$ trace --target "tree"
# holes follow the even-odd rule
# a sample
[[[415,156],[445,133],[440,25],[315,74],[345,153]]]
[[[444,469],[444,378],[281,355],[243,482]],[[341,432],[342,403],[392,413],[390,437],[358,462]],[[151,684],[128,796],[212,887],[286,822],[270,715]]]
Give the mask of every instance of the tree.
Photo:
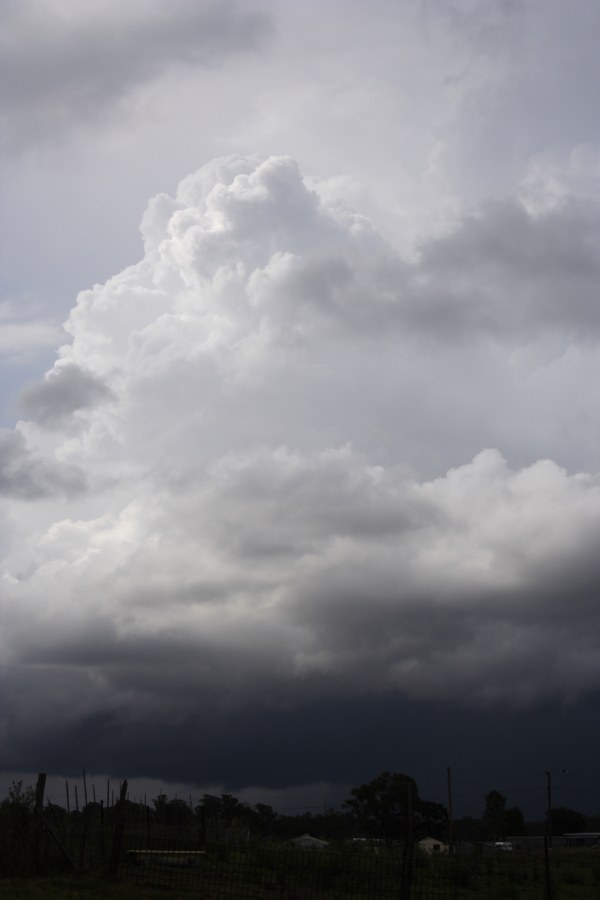
[[[254,805],[255,818],[259,833],[264,836],[268,836],[272,833],[274,825],[278,817],[277,813],[273,810],[272,806],[267,804],[258,803]]]
[[[172,825],[180,827],[190,824],[193,818],[193,813],[189,805],[181,799],[176,798],[169,800],[165,794],[161,793],[152,801],[154,806],[156,821],[162,825]]]
[[[580,813],[569,808],[561,807],[551,809],[551,815],[552,829],[554,834],[559,835],[586,830],[586,818]]]
[[[354,815],[357,821],[367,836],[383,838],[388,841],[407,836],[412,826],[411,818],[419,803],[417,785],[413,778],[401,773],[391,773],[386,771],[367,783],[351,790],[351,797],[344,804]]]
[[[483,828],[481,820],[467,816],[454,820],[453,830],[455,840],[460,841],[478,842],[483,840]]]
[[[4,799],[0,805],[0,821],[5,828],[12,829],[18,829],[24,826],[32,819],[35,800],[35,790],[30,786],[24,787],[22,781],[13,781],[9,789],[7,798]]]
[[[247,816],[248,807],[231,794],[222,794],[220,800],[220,808],[222,818],[229,827],[238,820],[242,820]]]
[[[2,806],[18,807],[28,810],[32,810],[35,802],[35,792],[32,786],[23,787],[23,781],[16,781],[12,780],[8,793],[8,797],[2,801]]]
[[[217,821],[221,816],[221,802],[218,796],[205,793],[202,798],[202,807],[204,811],[204,814],[207,820],[213,820]]]
[[[163,820],[164,824],[173,826],[182,827],[190,825],[193,820],[193,812],[189,804],[179,798],[174,798],[166,803],[163,812]]]
[[[38,832],[34,814],[35,796],[33,788],[29,787],[23,787],[23,781],[13,781],[9,789],[8,796],[0,804],[0,874],[4,875],[21,873],[27,865],[31,868],[31,860],[36,848],[36,839]]]
[[[499,840],[505,832],[506,828],[506,797],[496,790],[491,790],[485,797],[485,808],[483,816],[483,820],[487,833],[488,838],[495,840]]]
[[[167,795],[161,792],[152,801],[154,808],[155,815],[157,820],[161,821],[164,815],[164,811],[168,802],[168,798]]]
[[[506,808],[505,815],[505,834],[510,835],[517,836],[525,834],[525,822],[523,814],[520,808],[516,807]]]
[[[416,812],[415,819],[419,833],[424,837],[430,836],[442,840],[447,840],[449,824],[448,810],[444,805],[429,801],[419,800],[416,805]]]

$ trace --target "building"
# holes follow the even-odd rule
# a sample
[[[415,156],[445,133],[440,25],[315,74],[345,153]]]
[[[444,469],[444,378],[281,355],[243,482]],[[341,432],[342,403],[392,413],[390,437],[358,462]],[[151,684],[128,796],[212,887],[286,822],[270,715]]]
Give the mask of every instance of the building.
[[[432,837],[426,837],[418,842],[418,847],[423,851],[430,854],[439,853],[448,853],[449,848],[448,845]]]

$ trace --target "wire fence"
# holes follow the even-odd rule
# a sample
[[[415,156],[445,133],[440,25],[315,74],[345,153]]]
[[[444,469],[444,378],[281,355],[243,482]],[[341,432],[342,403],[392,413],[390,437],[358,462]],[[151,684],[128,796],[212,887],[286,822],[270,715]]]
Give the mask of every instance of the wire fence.
[[[173,839],[164,849],[140,850],[130,847],[124,854],[120,877],[138,884],[152,884],[195,891],[198,896],[215,900],[257,900],[268,897],[274,900],[372,900],[514,900],[593,900],[600,897],[600,858],[591,850],[559,850],[548,861],[542,850],[489,854],[480,846],[451,855],[426,855],[416,848],[396,845],[390,847],[341,845],[336,849],[315,850],[291,848],[287,845],[213,846],[201,851],[176,851]]]
[[[95,873],[98,879],[166,888],[208,900],[411,900],[600,900],[600,850],[593,848],[540,848],[499,852],[479,843],[461,847],[454,853],[424,852],[413,842],[387,844],[376,841],[307,842],[309,847],[296,847],[293,842],[268,840],[245,829],[214,827],[189,810],[184,821],[166,822],[144,804],[126,801],[126,783],[114,804],[92,803],[70,813],[44,800],[40,791],[33,807],[17,803],[0,808],[0,896],[2,892],[2,877],[46,875],[65,871]]]
[[[211,848],[201,855],[180,855],[173,853],[127,854],[122,872],[124,878],[142,884],[153,884],[193,890],[203,897],[218,900],[257,900],[267,897],[306,900],[321,898],[391,898],[398,899],[402,865],[394,857],[378,858],[365,855],[352,858],[346,853],[299,850],[272,846],[247,848]]]

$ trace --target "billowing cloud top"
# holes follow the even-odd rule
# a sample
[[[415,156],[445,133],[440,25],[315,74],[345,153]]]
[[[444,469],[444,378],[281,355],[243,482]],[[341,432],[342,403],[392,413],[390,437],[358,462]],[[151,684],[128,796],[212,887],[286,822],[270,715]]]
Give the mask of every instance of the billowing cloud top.
[[[217,710],[247,704],[292,705],[311,697],[397,691],[409,697],[481,702],[503,699],[526,703],[548,695],[574,696],[598,685],[600,636],[597,601],[600,486],[588,436],[600,437],[593,373],[598,363],[598,207],[568,200],[534,213],[516,199],[484,208],[447,235],[429,243],[414,261],[401,260],[366,219],[311,181],[310,190],[293,159],[228,157],[209,164],[182,182],[175,197],[154,197],[142,221],[145,249],[142,261],[80,295],[66,326],[71,339],[44,381],[24,391],[25,420],[1,437],[3,658],[7,733],[24,733],[34,698],[42,721],[51,695],[66,719],[88,714],[173,720],[198,710]]]

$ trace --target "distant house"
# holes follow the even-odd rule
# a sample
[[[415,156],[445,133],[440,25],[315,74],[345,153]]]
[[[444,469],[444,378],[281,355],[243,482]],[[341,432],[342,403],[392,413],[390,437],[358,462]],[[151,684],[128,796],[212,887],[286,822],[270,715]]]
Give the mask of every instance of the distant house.
[[[439,853],[448,853],[448,845],[432,837],[426,837],[418,842],[418,847],[423,851],[430,854]]]
[[[309,834],[304,834],[290,841],[290,843],[297,847],[305,849],[322,849],[328,845],[328,842],[319,839],[314,837]]]

